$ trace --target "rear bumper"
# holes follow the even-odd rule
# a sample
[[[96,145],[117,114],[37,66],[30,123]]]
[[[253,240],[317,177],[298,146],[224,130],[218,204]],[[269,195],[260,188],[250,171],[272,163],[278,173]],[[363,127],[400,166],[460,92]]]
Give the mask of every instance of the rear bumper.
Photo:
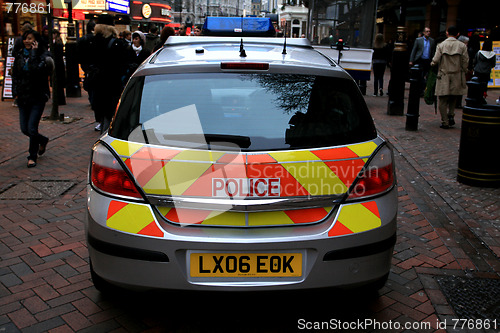
[[[98,276],[116,285],[134,289],[160,289],[226,291],[273,290],[285,290],[359,286],[381,279],[389,273],[393,249],[396,240],[397,198],[397,189],[393,190],[383,196],[375,199],[379,207],[381,226],[367,231],[333,237],[329,231],[335,223],[338,213],[334,213],[327,221],[313,225],[246,229],[239,228],[182,227],[165,224],[160,224],[165,234],[162,238],[129,233],[113,229],[106,225],[105,201],[110,199],[96,193],[91,193],[89,206],[87,217],[87,234],[88,248],[94,271]],[[224,277],[191,277],[189,255],[194,252],[203,252],[225,254],[237,254],[260,253],[270,254],[289,253],[302,253],[302,275],[292,277],[250,277],[246,278]]]
[[[395,232],[389,237],[377,242],[347,248],[340,250],[332,250],[338,240],[328,239],[314,241],[248,244],[233,244],[199,243],[176,241],[168,241],[167,248],[161,251],[152,251],[122,246],[118,247],[114,244],[99,240],[90,235],[88,239],[90,257],[96,274],[114,284],[133,289],[161,289],[223,291],[250,290],[284,290],[360,286],[384,277],[390,270],[393,247],[396,239]],[[227,253],[252,252],[264,252],[268,253],[301,251],[304,255],[303,273],[301,277],[291,278],[250,278],[244,279],[225,278],[203,279],[191,277],[189,271],[188,251],[192,250],[201,251],[222,251]]]

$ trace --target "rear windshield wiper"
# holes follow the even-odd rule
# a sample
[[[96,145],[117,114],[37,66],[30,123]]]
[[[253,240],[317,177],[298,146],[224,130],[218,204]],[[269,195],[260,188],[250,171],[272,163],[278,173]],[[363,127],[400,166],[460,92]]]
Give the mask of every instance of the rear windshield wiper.
[[[237,145],[241,148],[246,148],[250,147],[251,143],[250,137],[244,136],[235,135],[217,134],[175,134],[172,135],[167,134],[163,135],[164,139],[170,140],[199,143],[202,136],[207,144],[214,143],[233,143]]]

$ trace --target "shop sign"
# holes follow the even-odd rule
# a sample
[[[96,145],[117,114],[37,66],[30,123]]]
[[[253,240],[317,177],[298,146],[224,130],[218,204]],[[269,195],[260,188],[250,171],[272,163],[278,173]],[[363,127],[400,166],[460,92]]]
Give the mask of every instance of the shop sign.
[[[106,0],[72,0],[72,9],[75,10],[86,10],[84,11],[93,10],[106,10]],[[56,9],[66,9],[67,11],[67,4],[64,3],[64,0],[53,0],[53,8]]]
[[[141,11],[144,18],[149,19],[151,16],[152,11],[151,7],[148,3],[144,3],[142,7],[142,11]]]
[[[2,100],[5,98],[13,98],[12,85],[12,69],[15,59],[13,55],[14,44],[15,42],[15,37],[9,37],[7,41],[7,53],[4,70],[4,79],[2,96]]]
[[[144,1],[133,0],[130,4],[130,15],[132,19],[136,21],[151,22],[163,22],[167,23],[171,22],[171,6],[164,3],[142,2]]]
[[[129,14],[130,12],[130,8],[129,1],[127,0],[107,0],[106,2],[106,6],[107,10],[124,14]]]

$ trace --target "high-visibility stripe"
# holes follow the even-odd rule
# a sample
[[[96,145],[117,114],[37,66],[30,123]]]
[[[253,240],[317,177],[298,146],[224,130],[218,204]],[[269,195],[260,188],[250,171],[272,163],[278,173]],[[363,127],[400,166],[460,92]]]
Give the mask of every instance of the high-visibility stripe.
[[[185,224],[201,224],[207,217],[212,211],[206,210],[185,209],[181,208],[171,208],[165,216],[168,220],[176,223]]]
[[[204,225],[227,226],[246,226],[246,218],[245,213],[231,212],[224,212],[212,211],[208,216],[202,223]]]
[[[213,195],[212,188],[212,178],[228,179],[233,178],[237,179],[252,178],[280,179],[280,197],[312,195],[330,195],[344,193],[353,182],[368,158],[378,146],[374,141],[342,147],[310,150],[280,151],[259,154],[251,153],[227,153],[216,151],[162,148],[130,143],[118,140],[113,140],[112,145],[122,157],[130,156],[125,162],[140,185],[147,194],[166,195],[203,196],[209,197]]]
[[[154,217],[151,212],[149,206],[112,200],[109,205],[106,226],[113,229],[129,233],[158,237],[163,237],[164,235],[163,231],[159,228]]]
[[[314,161],[322,161],[319,157],[312,152],[307,150],[299,150],[295,151],[275,152],[270,152],[269,155],[274,158],[277,162],[281,163],[286,162],[291,162]]]
[[[344,183],[340,179],[324,162],[301,162],[299,163],[283,163],[282,166],[307,190],[310,195],[323,195],[345,193],[348,189]]]
[[[294,223],[287,214],[283,211],[274,211],[270,212],[254,212],[248,214],[248,226],[262,226],[279,225],[283,225],[294,224]]]
[[[377,147],[376,143],[372,141],[371,141],[363,143],[351,145],[347,147],[360,157],[369,157]]]
[[[246,179],[280,179],[278,184],[276,180],[265,195],[281,197],[328,195],[345,193],[378,145],[373,141],[341,147],[307,150],[273,151],[265,153],[241,153],[184,149],[173,149],[166,147],[157,147],[118,140],[112,140],[111,145],[125,162],[139,184],[147,194],[210,197],[223,194],[219,187],[215,193],[215,183],[219,186],[225,180],[238,180],[238,185],[242,190],[238,195],[251,195],[243,190]],[[283,211],[243,213],[157,207],[165,218],[173,223],[186,224],[248,226],[312,223],[320,221],[327,216],[331,208],[320,208]],[[357,204],[344,206],[339,214],[338,220],[330,232],[330,236],[368,230],[381,224],[375,202],[367,205]],[[143,231],[150,234],[155,227],[142,220],[134,226],[125,224],[120,230],[137,233]],[[124,214],[134,208],[118,209],[115,203],[110,209],[109,223],[115,227],[116,214]]]
[[[332,228],[329,232],[330,237],[362,232],[374,229],[381,226],[381,221],[377,205],[375,201],[370,201],[372,202],[351,204],[342,206],[337,218],[337,220]]]
[[[209,163],[176,162],[172,161],[168,163],[143,186],[145,192],[150,194],[167,195],[181,195],[213,164]]]
[[[309,223],[319,221],[325,218],[331,209],[330,207],[326,208],[316,208],[306,209],[288,210],[284,211],[291,220],[295,223]]]
[[[241,227],[246,226],[269,226],[285,224],[294,224],[315,223],[326,218],[333,207],[317,208],[291,210],[270,212],[243,212],[221,211],[214,211],[193,209],[158,207],[160,212],[165,218],[171,222],[181,224],[198,224],[216,226],[237,226]]]
[[[128,141],[114,140],[110,145],[114,148],[118,155],[125,156],[130,156],[132,155],[144,146],[142,144],[129,142]]]

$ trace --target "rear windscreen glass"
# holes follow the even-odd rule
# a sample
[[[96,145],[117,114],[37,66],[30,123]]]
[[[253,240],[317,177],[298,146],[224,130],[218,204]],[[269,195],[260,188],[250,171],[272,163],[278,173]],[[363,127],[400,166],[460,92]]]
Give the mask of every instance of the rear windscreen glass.
[[[374,126],[361,94],[352,80],[310,75],[274,74],[200,73],[196,74],[171,74],[150,76],[131,80],[124,92],[116,118],[110,131],[111,135],[126,140],[168,146],[208,149],[233,149],[245,151],[324,147],[370,140],[376,137]]]

